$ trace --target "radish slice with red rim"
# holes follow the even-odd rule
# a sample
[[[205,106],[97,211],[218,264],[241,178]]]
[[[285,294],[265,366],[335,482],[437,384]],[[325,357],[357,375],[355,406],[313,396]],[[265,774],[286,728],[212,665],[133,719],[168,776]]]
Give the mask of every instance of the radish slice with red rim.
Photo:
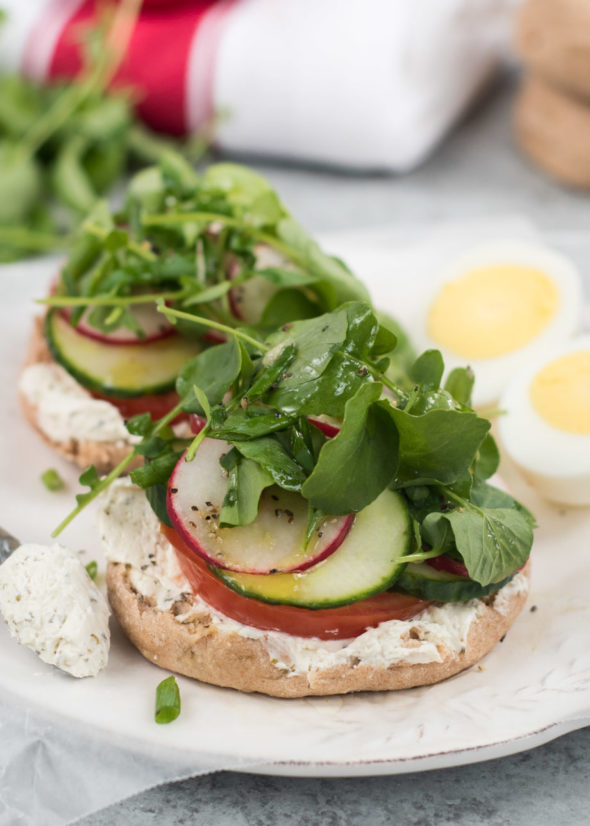
[[[231,311],[235,318],[249,324],[255,324],[259,323],[264,309],[271,298],[276,294],[278,287],[263,276],[256,275],[248,280],[232,288],[228,294]],[[274,249],[264,244],[260,244],[255,247],[256,263],[256,269],[276,268],[287,269],[294,269],[293,265]],[[241,273],[241,266],[236,259],[232,258],[227,268],[227,276],[230,281],[235,279]]]
[[[445,572],[458,576],[469,578],[469,572],[464,564],[446,555],[442,555],[425,561],[431,567],[437,570]]]
[[[78,333],[94,340],[114,345],[134,345],[156,341],[175,334],[175,328],[157,309],[154,303],[131,305],[129,309],[139,326],[143,331],[144,337],[140,338],[135,332],[126,328],[120,327],[112,332],[103,332],[90,325],[88,318],[91,310],[86,310],[81,319],[75,327]],[[64,317],[69,319],[72,311],[66,308],[63,312]]]
[[[224,528],[219,527],[220,512],[227,488],[227,477],[219,461],[232,447],[222,440],[204,439],[193,461],[186,462],[183,454],[169,480],[167,503],[168,512],[175,528],[188,546],[198,555],[214,566],[242,573],[263,574],[303,571],[331,555],[344,540],[354,521],[354,515],[326,517],[318,526],[306,547],[305,540],[308,515],[308,502],[299,494],[273,486],[262,491],[257,518],[249,525]]]
[[[324,433],[327,438],[332,438],[339,433],[341,425],[340,421],[332,417],[324,415],[317,416],[309,416],[308,421],[314,426]]]

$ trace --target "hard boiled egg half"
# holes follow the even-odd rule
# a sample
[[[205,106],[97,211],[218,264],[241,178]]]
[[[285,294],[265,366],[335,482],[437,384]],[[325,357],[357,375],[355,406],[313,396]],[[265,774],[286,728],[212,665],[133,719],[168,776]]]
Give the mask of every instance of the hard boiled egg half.
[[[528,480],[547,498],[555,502],[573,505],[590,505],[590,335],[584,335],[563,344],[551,356],[539,357],[513,376],[500,400],[500,406],[504,413],[498,420],[499,436],[502,446]]]
[[[485,407],[496,403],[507,381],[516,370],[537,354],[548,352],[577,330],[581,303],[581,282],[578,272],[567,258],[541,245],[526,242],[499,242],[475,248],[443,267],[430,283],[429,298],[426,308],[421,310],[412,330],[417,344],[424,349],[435,348],[441,350],[448,368],[470,365],[476,376],[473,398],[474,407]]]

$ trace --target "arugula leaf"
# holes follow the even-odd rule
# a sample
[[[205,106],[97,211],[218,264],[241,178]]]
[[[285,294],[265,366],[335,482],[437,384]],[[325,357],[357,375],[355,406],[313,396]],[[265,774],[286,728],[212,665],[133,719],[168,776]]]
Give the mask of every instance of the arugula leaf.
[[[273,484],[273,479],[269,472],[255,461],[245,458],[234,448],[222,457],[221,463],[228,474],[228,486],[220,514],[220,527],[227,527],[249,524],[254,521],[258,513],[259,501],[263,490]]]
[[[431,513],[424,519],[423,530],[426,535],[439,534],[443,529],[439,523],[446,521],[452,530],[456,546],[467,568],[470,578],[484,586],[504,579],[525,563],[528,557],[533,540],[532,527],[523,514],[513,508],[479,508],[466,502],[459,508],[444,514]]]
[[[397,431],[386,410],[378,400],[383,386],[373,383],[361,386],[353,398],[346,403],[342,427],[335,437],[325,442],[319,454],[317,464],[302,488],[303,495],[315,507],[332,514],[342,514],[357,512],[374,500],[394,478],[399,460]]]

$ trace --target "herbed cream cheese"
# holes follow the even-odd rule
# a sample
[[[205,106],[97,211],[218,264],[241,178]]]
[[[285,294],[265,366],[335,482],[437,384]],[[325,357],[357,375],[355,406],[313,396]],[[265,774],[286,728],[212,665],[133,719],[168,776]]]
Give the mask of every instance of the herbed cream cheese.
[[[56,363],[49,362],[30,365],[22,372],[19,383],[19,390],[27,401],[37,409],[38,426],[53,442],[85,441],[123,443],[133,444],[138,439],[130,435],[126,429],[123,418],[115,406],[106,401],[94,398],[68,374],[66,370]]]
[[[76,677],[96,676],[107,663],[110,641],[108,622],[109,610],[106,600],[89,576],[78,555],[57,543],[51,547],[34,544],[26,544],[19,547],[0,567],[0,610],[13,636],[22,644],[30,648],[44,661]]]
[[[159,530],[159,524],[143,492],[127,479],[120,479],[105,493],[99,518],[101,535],[107,560],[129,565],[131,583],[138,592],[149,598],[155,608],[165,611],[181,599],[188,609],[175,615],[178,622],[186,622],[192,614],[208,611],[215,620],[220,631],[236,634],[263,642],[275,666],[294,676],[345,664],[365,665],[380,668],[401,663],[422,663],[441,662],[446,656],[458,653],[465,647],[470,627],[483,609],[482,601],[430,606],[415,618],[408,621],[393,620],[385,622],[352,639],[327,641],[301,637],[274,631],[264,631],[235,621],[214,610],[198,597],[186,600],[192,589],[178,566],[175,550]],[[528,587],[528,579],[518,574],[505,588],[522,592]],[[502,599],[504,588],[495,600]],[[508,593],[502,604],[508,604]]]

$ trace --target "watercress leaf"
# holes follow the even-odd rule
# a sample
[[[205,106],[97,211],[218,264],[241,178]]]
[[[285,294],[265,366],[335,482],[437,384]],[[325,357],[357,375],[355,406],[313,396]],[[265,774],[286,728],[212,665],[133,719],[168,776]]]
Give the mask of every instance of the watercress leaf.
[[[220,163],[209,166],[203,177],[204,187],[210,191],[222,190],[234,213],[251,223],[258,226],[274,225],[283,216],[287,214],[267,180],[262,176],[247,167],[233,163]]]
[[[381,323],[379,323],[378,331],[373,344],[370,350],[370,354],[373,359],[381,355],[388,354],[395,350],[398,340],[397,335],[390,329]]]
[[[211,435],[216,438],[224,439],[230,441],[239,441],[259,438],[289,426],[293,420],[293,416],[284,414],[279,411],[253,405],[246,410],[240,408],[231,412],[220,426],[213,422]]]
[[[457,367],[450,372],[445,382],[444,389],[454,397],[457,402],[466,406],[471,406],[471,397],[475,379],[473,371],[470,367]]]
[[[259,502],[263,490],[273,484],[273,478],[268,472],[256,462],[245,458],[234,449],[223,457],[226,461],[222,463],[228,473],[228,486],[220,514],[220,527],[226,527],[251,524],[258,514]]]
[[[289,216],[279,221],[276,227],[277,237],[289,245],[297,255],[297,264],[304,269],[328,284],[333,292],[332,308],[350,300],[369,301],[369,296],[364,286],[353,276],[348,268],[340,261],[324,253],[318,245],[296,221]]]
[[[185,411],[203,415],[204,410],[194,393],[195,384],[207,396],[210,406],[218,404],[239,374],[242,366],[242,350],[233,338],[224,343],[207,349],[189,361],[182,369],[176,381],[176,390],[183,400],[183,407]]]
[[[146,497],[153,511],[159,520],[169,527],[173,527],[172,523],[167,510],[167,484],[156,484],[147,488],[145,492]]]
[[[306,381],[304,375],[298,377],[300,381],[294,382],[289,378],[283,381],[277,390],[269,395],[269,401],[272,405],[293,416],[306,415],[328,415],[337,418],[342,418],[347,400],[351,398],[362,385],[373,382],[367,368],[359,368],[356,360],[343,353],[336,353],[320,375]],[[291,366],[289,372],[294,371]]]
[[[293,415],[324,414],[342,417],[346,400],[353,396],[360,386],[370,380],[368,368],[358,362],[356,353],[371,346],[374,329],[371,310],[360,304],[361,312],[359,322],[353,321],[350,335],[348,313],[352,312],[351,305],[313,319],[295,322],[269,337],[268,342],[279,349],[286,340],[296,345],[296,355],[288,370],[289,375],[269,397],[269,404]],[[349,346],[350,354],[344,348]]]
[[[289,454],[280,442],[272,436],[266,436],[257,439],[235,443],[237,450],[245,457],[254,461],[267,471],[275,483],[286,490],[295,491],[300,491],[302,486],[306,479],[306,474],[298,464]]]
[[[342,309],[346,312],[347,322],[347,333],[343,349],[348,353],[360,359],[366,359],[374,346],[379,330],[379,326],[372,308],[367,303],[355,301],[346,303]]]
[[[299,319],[308,319],[316,317],[321,311],[319,305],[298,289],[290,288],[280,290],[269,299],[263,310],[260,322],[261,326],[276,328]]]
[[[196,305],[213,301],[222,297],[231,290],[231,281],[224,281],[196,291],[193,295],[183,300],[182,305],[183,309]]]
[[[79,477],[80,484],[89,488],[89,492],[77,494],[76,499],[79,506],[83,506],[94,498],[96,488],[100,485],[100,479],[97,471],[94,465],[90,465]]]
[[[470,578],[483,586],[503,580],[524,564],[528,557],[533,539],[532,528],[525,516],[515,509],[507,508],[488,509],[470,506],[467,503],[465,507],[443,514],[431,514],[426,517],[422,527],[424,533],[435,529],[433,523],[443,520],[448,522],[453,532],[456,546],[467,568]]]
[[[196,399],[200,406],[203,411],[208,422],[211,418],[211,407],[207,396],[203,390],[195,384],[193,387],[193,391]]]
[[[310,284],[316,281],[316,277],[309,273],[297,270],[277,267],[268,267],[261,269],[256,269],[253,274],[261,277],[278,287],[292,287]]]
[[[320,448],[316,449],[314,442],[314,436],[311,432],[310,426],[306,419],[300,419],[295,425],[290,428],[285,434],[288,440],[289,450],[294,459],[303,469],[307,475],[311,474],[314,468]],[[320,437],[324,436],[318,428],[313,428]]]
[[[412,415],[396,407],[389,406],[388,411],[395,423],[399,434],[400,464],[395,483],[399,487],[409,484],[427,484],[436,482],[448,484],[456,481],[468,470],[482,442],[490,427],[490,423],[471,412],[439,409],[434,409],[420,415]]]
[[[444,370],[444,362],[440,351],[433,349],[424,352],[419,356],[409,370],[410,379],[420,386],[436,389],[439,388]]]
[[[475,458],[473,465],[473,472],[475,477],[481,480],[489,479],[497,471],[500,460],[500,454],[495,440],[492,435],[488,433],[480,446]]]
[[[158,484],[166,485],[171,474],[179,459],[182,453],[174,451],[165,453],[152,459],[139,467],[132,470],[130,476],[133,483],[145,489]]]
[[[126,428],[130,434],[145,437],[151,434],[154,426],[150,414],[146,412],[146,413],[137,414],[126,421]]]
[[[303,486],[302,493],[311,504],[327,513],[340,514],[357,512],[373,501],[392,480],[398,466],[398,435],[387,411],[378,400],[382,389],[380,384],[372,383],[360,387],[355,395],[346,403],[342,426],[338,434],[326,442],[322,448],[315,468]]]
[[[533,514],[521,503],[506,492],[493,486],[486,482],[476,478],[473,482],[470,498],[472,504],[484,508],[494,509],[495,508],[513,508],[521,513],[528,521],[533,529],[536,527],[536,520]]]
[[[294,343],[297,355],[292,367],[289,383],[291,386],[317,378],[328,365],[333,354],[337,349],[343,346],[347,336],[348,322],[346,311],[341,309],[312,319],[293,322],[268,338],[267,342],[272,348],[265,357],[266,363],[271,358],[275,347],[279,350],[287,343]]]
[[[420,532],[423,542],[431,548],[429,549],[440,551],[441,555],[447,553],[454,545],[454,537],[453,532],[449,523],[446,519],[434,518],[438,514],[433,514],[430,518],[426,518],[422,523]]]
[[[245,395],[249,403],[251,403],[261,399],[270,388],[279,384],[283,376],[288,369],[295,356],[295,345],[291,343],[275,353],[274,358],[265,369],[262,368]]]

